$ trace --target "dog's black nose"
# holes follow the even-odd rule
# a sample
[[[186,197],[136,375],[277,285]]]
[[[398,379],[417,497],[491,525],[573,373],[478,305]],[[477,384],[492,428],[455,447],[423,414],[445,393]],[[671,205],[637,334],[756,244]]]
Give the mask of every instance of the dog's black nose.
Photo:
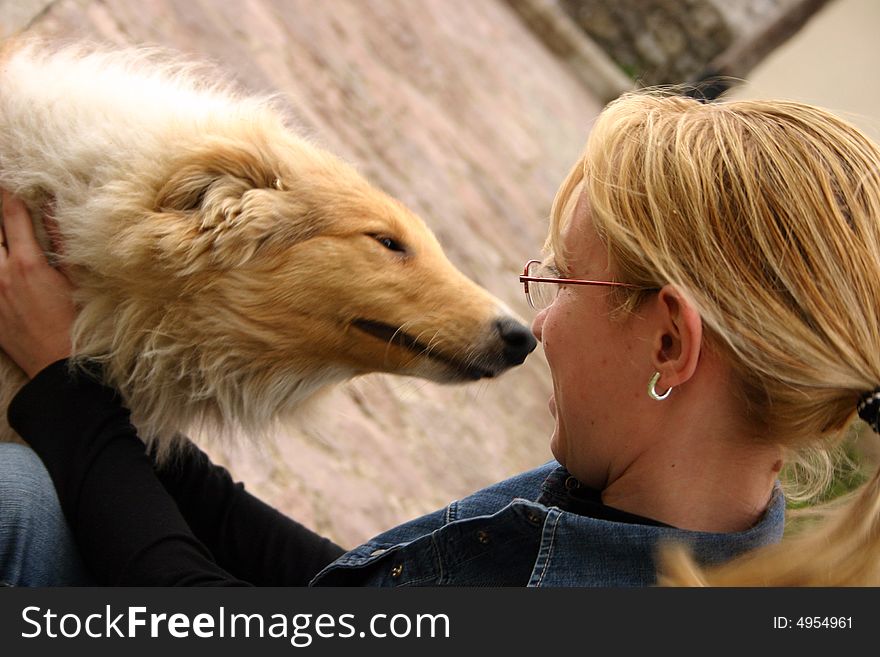
[[[537,345],[537,340],[527,326],[511,318],[505,318],[496,321],[496,326],[504,344],[503,355],[505,363],[512,366],[521,364]]]

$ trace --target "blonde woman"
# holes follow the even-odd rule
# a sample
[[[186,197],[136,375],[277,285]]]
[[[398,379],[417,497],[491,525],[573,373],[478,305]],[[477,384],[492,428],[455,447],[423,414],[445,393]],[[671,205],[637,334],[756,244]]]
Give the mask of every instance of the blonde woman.
[[[520,280],[537,311],[532,331],[542,341],[554,380],[550,408],[557,423],[549,446],[556,460],[394,529],[347,553],[252,499],[193,447],[177,469],[154,470],[112,391],[70,370],[62,358],[70,349],[65,330],[47,336],[28,325],[70,325],[65,286],[38,257],[21,206],[4,203],[7,247],[0,255],[0,344],[33,378],[10,406],[11,423],[44,459],[79,547],[58,546],[63,528],[37,529],[35,504],[20,503],[16,525],[32,533],[27,549],[5,547],[22,583],[34,561],[70,564],[72,550],[86,563],[42,575],[45,584],[84,577],[106,583],[428,585],[623,586],[665,584],[823,585],[880,583],[876,554],[878,493],[876,476],[835,519],[806,533],[807,548],[781,542],[784,502],[777,478],[785,460],[812,463],[815,489],[828,479],[829,456],[857,411],[876,429],[880,373],[880,149],[854,128],[822,110],[789,102],[735,102],[706,105],[681,97],[646,93],[625,96],[607,106],[591,131],[587,147],[556,195],[543,260],[530,262]],[[19,468],[46,478],[31,451],[16,446]],[[21,276],[18,261],[36,262]],[[41,303],[53,297],[62,310]]]
[[[756,476],[726,482],[712,463],[690,458],[706,450],[701,441],[715,445],[721,458],[734,458],[743,473],[759,471],[776,454],[801,465],[801,494],[822,492],[832,479],[833,453],[857,414],[877,432],[880,391],[880,149],[854,127],[818,108],[790,102],[734,102],[706,105],[678,97],[647,94],[624,97],[607,108],[591,133],[583,159],[575,165],[555,201],[547,247],[560,270],[577,265],[564,237],[577,218],[577,202],[589,207],[589,241],[602,252],[617,280],[636,287],[615,287],[606,307],[621,329],[643,321],[668,296],[671,317],[676,306],[697,345],[689,349],[685,332],[655,332],[651,345],[660,390],[675,389],[662,403],[664,415],[640,421],[633,433],[655,433],[657,444],[667,445],[677,416],[694,429],[694,443],[665,465],[679,471],[671,505],[678,510],[693,478],[715,479],[717,496],[759,501],[770,487],[766,480],[755,489]],[[666,584],[783,586],[880,585],[880,481],[877,474],[823,525],[783,544],[760,550],[721,567],[702,572],[682,551],[666,551]],[[545,319],[561,311],[566,292],[559,292]],[[627,475],[604,487],[603,500],[613,505],[610,490]],[[740,446],[726,457],[718,443]],[[639,506],[663,504],[664,494]]]

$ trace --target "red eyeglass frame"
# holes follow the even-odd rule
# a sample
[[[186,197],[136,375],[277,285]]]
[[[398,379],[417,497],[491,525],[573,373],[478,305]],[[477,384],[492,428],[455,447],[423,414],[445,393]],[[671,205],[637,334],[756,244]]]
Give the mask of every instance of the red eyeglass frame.
[[[661,289],[656,287],[648,287],[613,281],[603,281],[579,279],[540,277],[528,276],[529,267],[533,264],[542,264],[542,261],[532,259],[525,264],[523,272],[519,279],[523,284],[525,293],[530,306],[536,309],[531,300],[528,287],[529,281],[536,282],[562,284],[619,287],[642,290],[656,290]]]

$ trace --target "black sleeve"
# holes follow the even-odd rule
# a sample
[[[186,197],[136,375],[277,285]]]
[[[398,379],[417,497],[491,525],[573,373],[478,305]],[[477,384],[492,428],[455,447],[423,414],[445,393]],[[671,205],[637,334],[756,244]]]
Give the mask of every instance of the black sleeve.
[[[177,585],[192,586],[265,584],[290,585],[306,583],[314,573],[342,552],[341,548],[317,536],[246,493],[240,484],[234,484],[226,471],[211,464],[205,455],[193,448],[183,451],[179,459],[162,469],[160,481],[117,393],[86,373],[70,371],[67,361],[60,361],[43,370],[16,395],[8,410],[9,423],[40,455],[54,481],[62,507],[72,527],[86,563],[100,583],[116,585]]]
[[[344,553],[343,549],[331,541],[320,536],[248,493],[242,483],[235,483],[226,469],[212,463],[207,456],[192,443],[187,442],[182,450],[170,460],[157,468],[159,479],[175,500],[179,509],[196,536],[210,549],[218,563],[229,571],[258,586],[304,586],[322,569]]]

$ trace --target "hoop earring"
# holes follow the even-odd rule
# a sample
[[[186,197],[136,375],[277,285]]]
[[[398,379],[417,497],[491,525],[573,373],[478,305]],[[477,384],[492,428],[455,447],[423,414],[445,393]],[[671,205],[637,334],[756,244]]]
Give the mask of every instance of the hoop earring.
[[[665,400],[669,395],[673,388],[671,387],[664,393],[661,395],[657,394],[655,387],[661,375],[660,372],[656,372],[649,381],[648,388],[648,393],[651,398],[657,401]]]

